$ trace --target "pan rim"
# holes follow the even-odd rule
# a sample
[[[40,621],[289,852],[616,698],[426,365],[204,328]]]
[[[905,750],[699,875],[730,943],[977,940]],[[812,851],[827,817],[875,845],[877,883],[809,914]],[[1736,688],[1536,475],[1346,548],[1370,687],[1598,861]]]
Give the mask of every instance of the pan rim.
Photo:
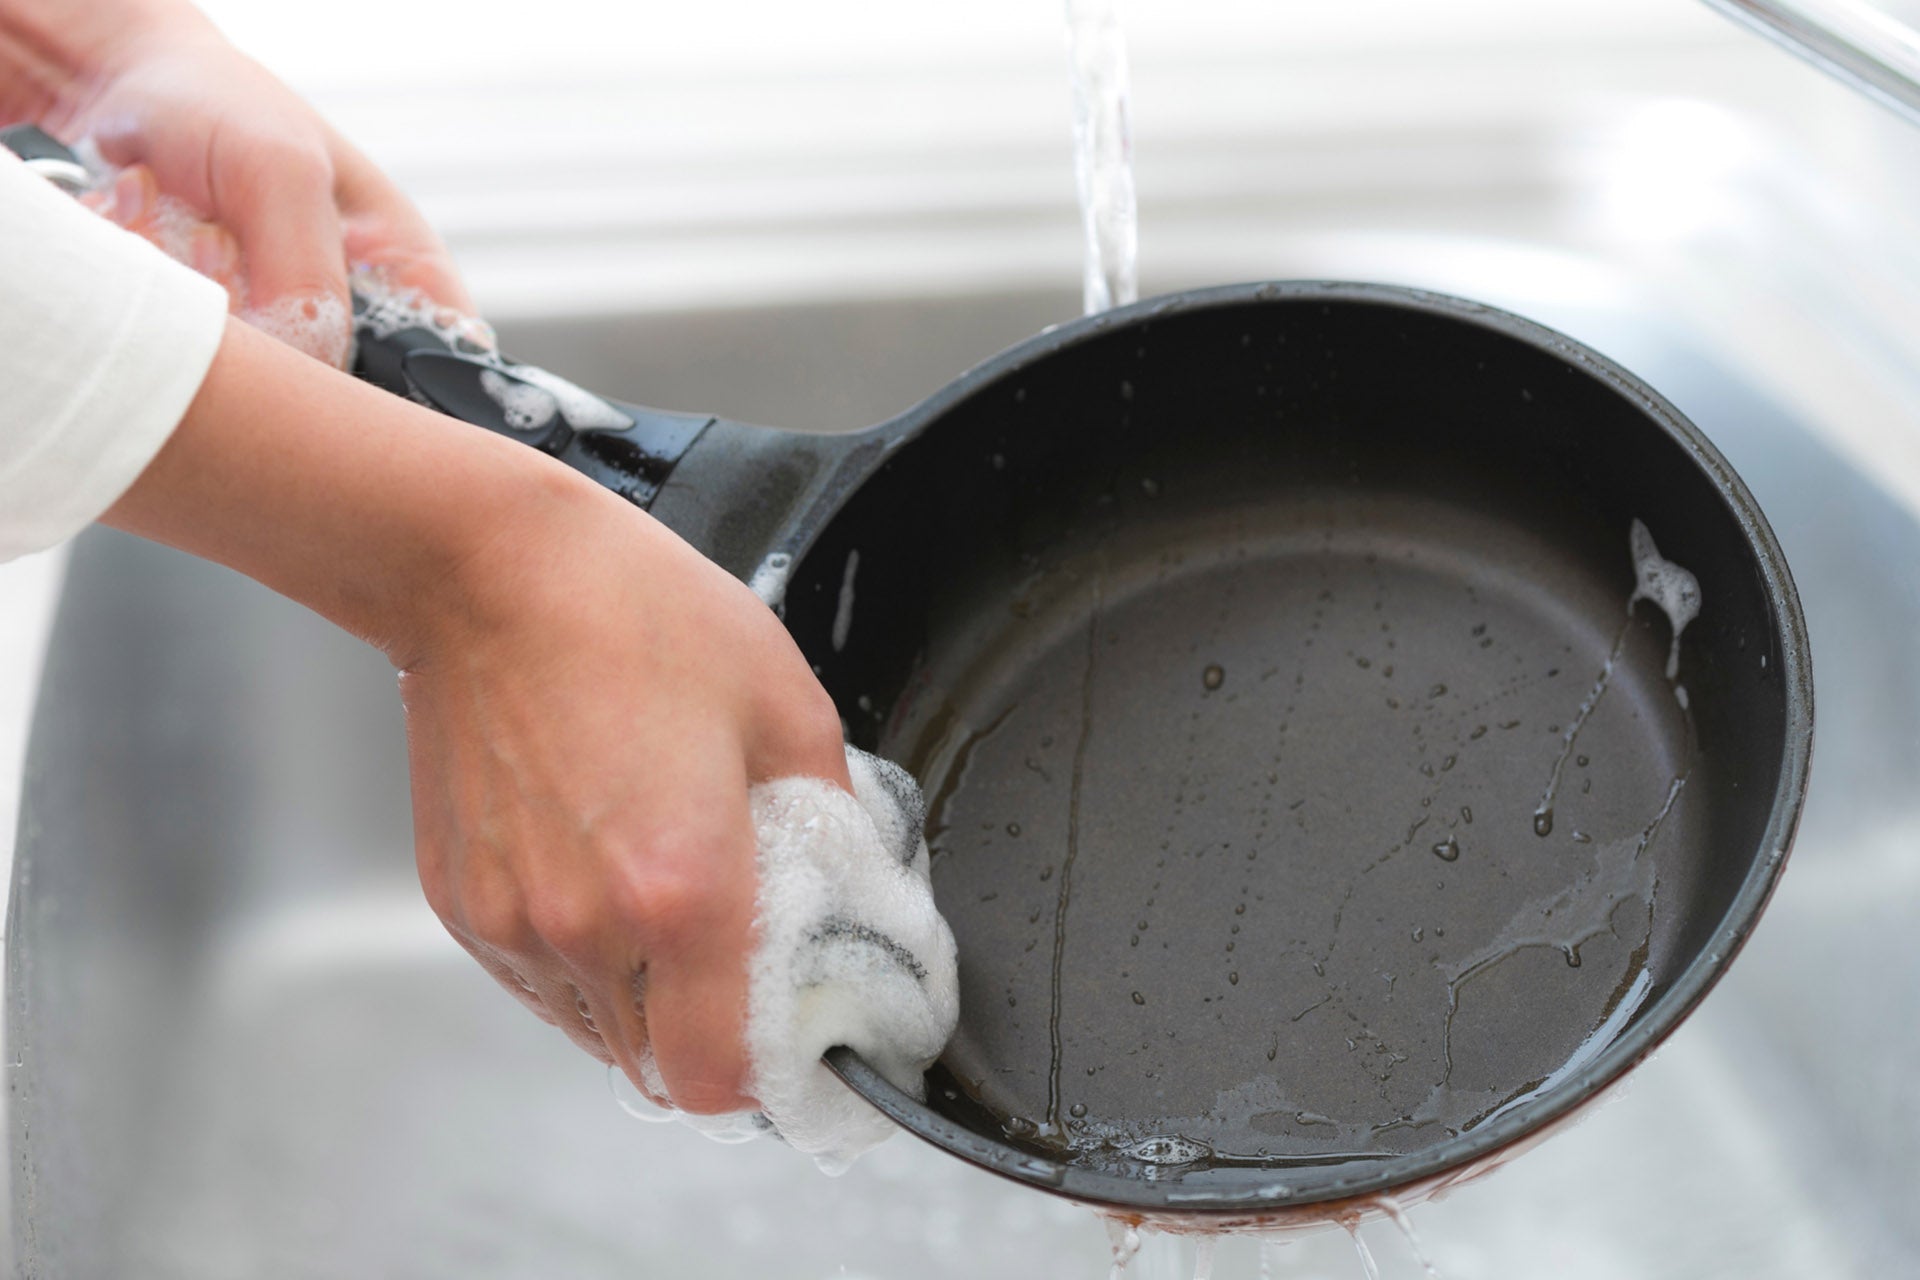
[[[1634,405],[1686,453],[1733,515],[1760,574],[1780,649],[1785,721],[1777,781],[1767,819],[1739,888],[1704,946],[1624,1034],[1563,1081],[1475,1129],[1417,1151],[1369,1162],[1357,1172],[1295,1188],[1293,1171],[1284,1165],[1248,1174],[1243,1184],[1186,1189],[1175,1179],[1152,1180],[1081,1168],[1029,1153],[960,1126],[889,1083],[848,1049],[830,1050],[826,1064],[867,1101],[920,1139],[990,1172],[1108,1210],[1159,1215],[1234,1217],[1374,1197],[1486,1163],[1502,1151],[1566,1119],[1651,1055],[1694,1011],[1744,947],[1779,882],[1801,816],[1811,763],[1814,715],[1811,657],[1801,603],[1782,549],[1752,493],[1713,443],[1667,399],[1610,358],[1547,326],[1477,301],[1408,286],[1332,280],[1280,280],[1214,286],[1160,296],[1052,327],[982,362],[907,412],[872,430],[886,446],[864,456],[871,467],[981,391],[1057,353],[1125,328],[1184,313],[1270,303],[1355,304],[1403,310],[1478,327],[1565,361]],[[807,544],[867,476],[842,476],[833,501],[809,513]]]

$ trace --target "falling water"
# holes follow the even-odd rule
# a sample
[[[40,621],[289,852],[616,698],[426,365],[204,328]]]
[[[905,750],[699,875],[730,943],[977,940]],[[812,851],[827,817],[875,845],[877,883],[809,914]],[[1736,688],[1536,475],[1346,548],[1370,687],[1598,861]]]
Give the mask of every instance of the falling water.
[[[1377,1203],[1398,1229],[1410,1252],[1420,1265],[1427,1280],[1440,1280],[1439,1272],[1425,1253],[1404,1208],[1392,1196],[1379,1196]]]
[[[1381,1280],[1381,1273],[1377,1262],[1371,1250],[1360,1233],[1360,1224],[1357,1217],[1341,1223],[1350,1237],[1359,1261],[1367,1280]]]
[[[1127,56],[1115,0],[1066,0],[1074,107],[1075,166],[1085,245],[1083,297],[1087,315],[1136,300],[1137,213],[1132,168]]]

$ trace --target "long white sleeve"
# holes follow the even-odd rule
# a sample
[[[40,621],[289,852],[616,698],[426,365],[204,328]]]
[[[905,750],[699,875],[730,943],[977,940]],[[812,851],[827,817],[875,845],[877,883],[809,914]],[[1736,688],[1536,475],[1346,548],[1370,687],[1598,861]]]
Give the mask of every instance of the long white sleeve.
[[[223,332],[228,299],[222,288],[78,204],[9,155],[0,152],[0,561],[54,545],[96,519],[132,485],[183,417],[211,364]]]

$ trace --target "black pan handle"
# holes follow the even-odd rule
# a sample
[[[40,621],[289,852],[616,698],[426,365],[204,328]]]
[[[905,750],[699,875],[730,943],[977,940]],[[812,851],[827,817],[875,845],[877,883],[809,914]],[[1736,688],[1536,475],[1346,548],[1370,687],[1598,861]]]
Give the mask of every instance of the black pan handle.
[[[666,412],[617,403],[596,395],[545,369],[512,361],[453,326],[439,323],[414,299],[380,298],[356,288],[353,294],[354,374],[384,389],[548,453],[645,509],[651,506],[670,472],[714,419],[710,416]]]
[[[873,432],[821,435],[744,425],[712,417],[654,410],[600,397],[547,370],[510,360],[451,325],[440,324],[412,300],[383,300],[357,290],[354,296],[355,374],[379,387],[548,453],[647,510],[703,553],[740,578],[750,578],[769,554],[796,551],[812,532],[809,517],[823,511],[822,497],[844,486],[848,466],[859,469],[866,455],[885,451]]]

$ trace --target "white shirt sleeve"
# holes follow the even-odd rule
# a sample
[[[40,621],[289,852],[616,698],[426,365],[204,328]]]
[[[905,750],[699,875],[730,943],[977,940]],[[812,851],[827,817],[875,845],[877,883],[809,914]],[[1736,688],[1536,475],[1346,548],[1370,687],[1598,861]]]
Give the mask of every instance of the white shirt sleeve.
[[[221,287],[85,208],[7,154],[0,153],[0,561],[57,544],[96,519],[130,487],[178,425],[208,371],[224,331],[228,297]]]

